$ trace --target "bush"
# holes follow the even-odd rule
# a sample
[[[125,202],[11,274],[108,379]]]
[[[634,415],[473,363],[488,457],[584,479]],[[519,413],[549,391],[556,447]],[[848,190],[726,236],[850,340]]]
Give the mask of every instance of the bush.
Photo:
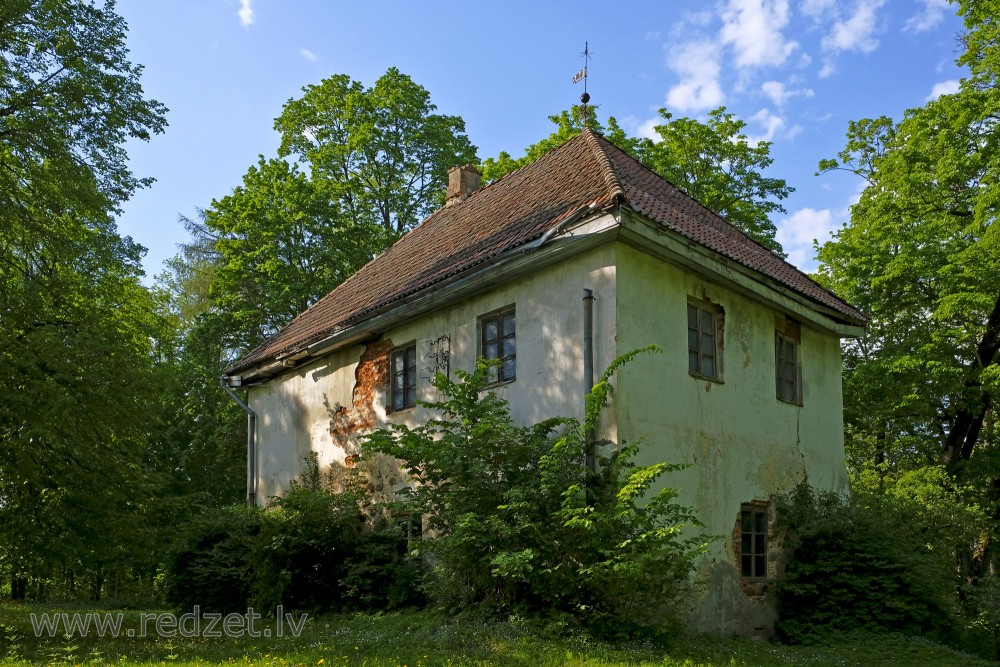
[[[302,482],[294,483],[284,497],[276,499],[267,509],[233,507],[198,514],[183,529],[166,560],[165,585],[167,602],[187,610],[198,604],[203,611],[244,612],[250,605],[259,610],[272,610],[279,604],[287,608],[320,612],[392,609],[422,603],[417,582],[419,563],[406,555],[406,536],[399,526],[366,523],[358,507],[358,496],[354,493],[331,493],[319,484],[315,459],[308,460]]]
[[[526,428],[514,425],[507,402],[487,390],[492,362],[481,361],[474,373],[458,372],[458,383],[438,374],[433,383],[443,397],[439,402],[421,403],[442,415],[416,428],[397,426],[370,434],[361,445],[367,457],[378,452],[396,457],[407,469],[413,481],[407,501],[414,515],[423,516],[433,537],[419,545],[432,569],[426,580],[427,591],[437,603],[451,611],[479,609],[522,614],[543,614],[579,623],[600,636],[628,635],[663,628],[684,589],[695,558],[703,551],[704,537],[681,537],[687,527],[699,525],[689,509],[675,503],[677,492],[667,488],[646,499],[646,493],[663,474],[679,467],[665,463],[640,468],[633,464],[636,446],[621,447],[608,457],[597,457],[596,473],[586,466],[591,438],[611,388],[608,380],[618,367],[636,355],[636,351],[615,361],[588,397],[585,422],[556,418]]]
[[[778,499],[779,526],[787,529],[791,543],[784,577],[774,585],[779,619],[775,627],[778,638],[791,643],[810,643],[824,640],[830,633],[859,630],[927,636],[943,642],[954,639],[957,628],[954,603],[948,596],[955,591],[953,551],[949,568],[940,558],[948,556],[927,548],[927,538],[920,529],[919,511],[884,496],[877,505],[864,505],[833,493],[816,492],[804,483],[792,493]]]
[[[407,538],[401,527],[381,521],[374,524],[367,523],[359,508],[360,495],[353,490],[334,494],[320,485],[316,462],[314,457],[307,462],[302,481],[293,484],[285,496],[275,499],[268,511],[253,565],[255,584],[254,603],[264,610],[281,604],[288,608],[330,611],[384,610],[420,603],[421,599],[415,582],[418,563],[406,554]]]
[[[181,528],[178,537],[166,556],[164,581],[166,602],[183,609],[190,609],[197,605],[204,611],[223,613],[234,612],[245,612],[252,594],[252,564],[264,518],[262,509],[234,506],[197,514]]]

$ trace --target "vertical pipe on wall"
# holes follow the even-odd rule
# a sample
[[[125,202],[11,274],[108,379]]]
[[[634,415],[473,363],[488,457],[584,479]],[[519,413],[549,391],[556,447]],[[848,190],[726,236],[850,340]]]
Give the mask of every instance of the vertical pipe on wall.
[[[592,289],[584,289],[583,334],[584,394],[585,398],[592,391],[594,383],[593,334],[593,303],[595,299]],[[594,450],[592,440],[592,433],[587,433],[588,440],[586,458],[587,467],[592,471],[596,471]],[[583,419],[586,419],[586,399],[584,403],[585,410]]]
[[[256,413],[232,391],[228,384],[226,375],[220,378],[220,383],[223,388],[238,405],[247,413],[248,419],[247,448],[247,505],[252,507],[256,505],[257,486],[255,432],[256,428]]]

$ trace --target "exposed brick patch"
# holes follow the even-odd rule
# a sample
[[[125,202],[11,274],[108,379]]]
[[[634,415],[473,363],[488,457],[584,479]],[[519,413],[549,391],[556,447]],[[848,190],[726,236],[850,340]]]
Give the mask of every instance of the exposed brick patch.
[[[355,371],[355,381],[351,406],[337,406],[331,414],[330,433],[334,443],[348,451],[352,442],[358,434],[374,429],[378,426],[377,415],[374,405],[378,390],[387,388],[389,367],[389,354],[394,346],[391,340],[381,340],[366,345]]]

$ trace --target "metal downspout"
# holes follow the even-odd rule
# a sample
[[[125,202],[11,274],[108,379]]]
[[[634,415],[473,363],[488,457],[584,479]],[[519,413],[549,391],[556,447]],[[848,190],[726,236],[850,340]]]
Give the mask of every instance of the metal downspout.
[[[585,397],[591,393],[594,385],[593,333],[593,303],[595,299],[592,289],[584,289],[583,336],[584,390]],[[587,437],[586,465],[591,472],[596,472],[594,447],[592,433],[588,432]],[[585,406],[584,420],[586,420],[586,399]]]
[[[220,384],[229,395],[247,414],[248,418],[247,437],[247,505],[251,507],[256,505],[257,486],[255,432],[256,428],[256,413],[232,391],[227,382],[226,376],[220,376]]]

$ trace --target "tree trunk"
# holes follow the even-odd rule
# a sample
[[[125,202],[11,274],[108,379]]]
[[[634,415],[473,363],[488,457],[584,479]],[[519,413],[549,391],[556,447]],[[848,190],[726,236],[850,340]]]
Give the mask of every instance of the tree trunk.
[[[966,395],[978,393],[973,401],[962,406],[956,414],[943,451],[941,460],[953,474],[958,475],[961,471],[961,463],[969,460],[977,443],[986,416],[992,404],[992,397],[988,390],[984,390],[978,377],[969,377],[965,382]],[[972,372],[977,372],[994,364],[1000,347],[1000,294],[997,299],[986,324],[985,330],[976,350],[976,357],[972,365]]]

